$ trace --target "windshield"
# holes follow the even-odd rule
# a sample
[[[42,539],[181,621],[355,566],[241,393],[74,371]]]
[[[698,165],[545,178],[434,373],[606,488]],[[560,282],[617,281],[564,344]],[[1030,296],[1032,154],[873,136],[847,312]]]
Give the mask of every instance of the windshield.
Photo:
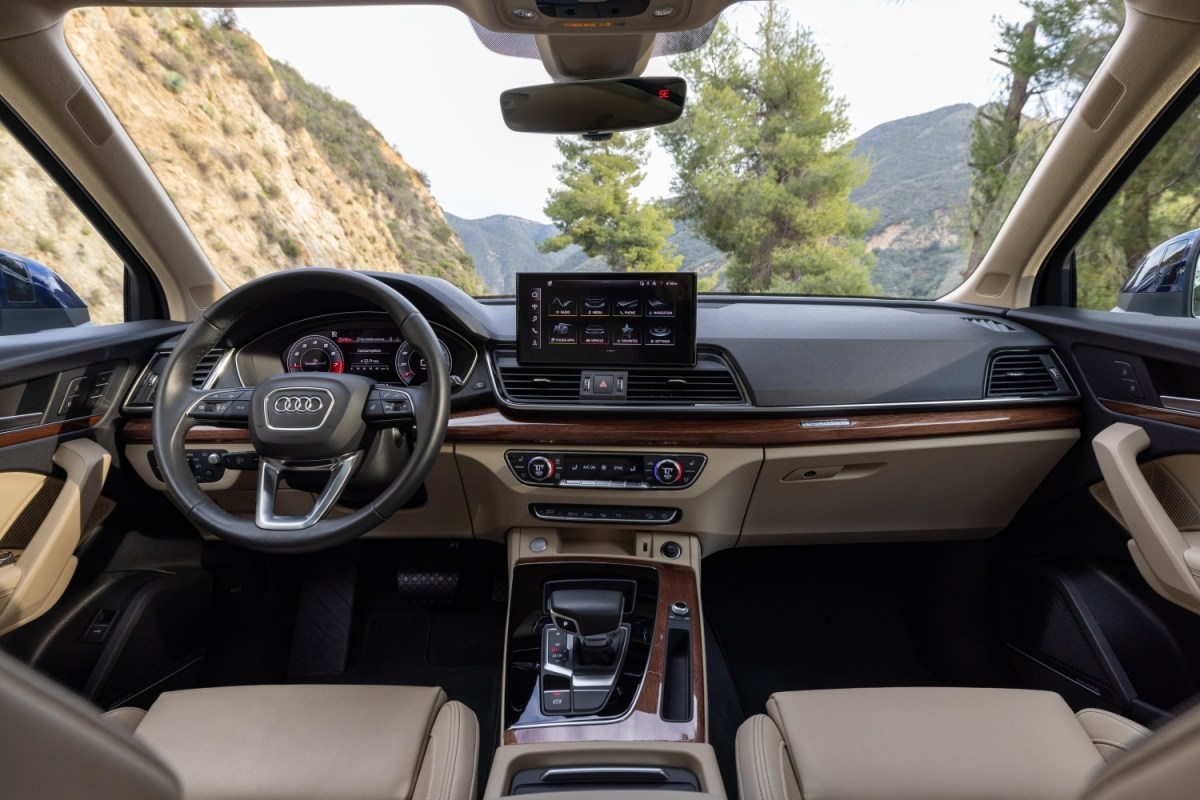
[[[1007,0],[980,2],[803,1],[742,4],[729,9],[700,49],[652,60],[644,75],[681,75],[689,84],[684,117],[672,124],[599,142],[508,131],[497,100],[505,89],[550,81],[540,60],[496,54],[482,45],[465,16],[444,7],[208,10],[97,8],[72,12],[66,25],[67,42],[146,158],[219,273],[233,287],[267,271],[311,265],[425,274],[445,278],[473,295],[511,295],[517,271],[695,271],[700,291],[936,299],[958,285],[979,263],[1040,156],[1120,26],[1122,4]]]

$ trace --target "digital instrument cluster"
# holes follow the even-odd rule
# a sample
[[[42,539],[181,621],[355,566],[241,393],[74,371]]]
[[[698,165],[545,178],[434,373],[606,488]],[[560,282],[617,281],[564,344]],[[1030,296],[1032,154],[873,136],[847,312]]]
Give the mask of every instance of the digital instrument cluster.
[[[362,375],[378,383],[397,383],[407,386],[422,385],[428,378],[428,365],[424,355],[420,353],[394,329],[350,328],[315,332],[296,340],[283,354],[283,361],[288,372],[330,372]],[[454,361],[452,351],[443,340],[438,338],[440,354],[448,370],[453,371]]]

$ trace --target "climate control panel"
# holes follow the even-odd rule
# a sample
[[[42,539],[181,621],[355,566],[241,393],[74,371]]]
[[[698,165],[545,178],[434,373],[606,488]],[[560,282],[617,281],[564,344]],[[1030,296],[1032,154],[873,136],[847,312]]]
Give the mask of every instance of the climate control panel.
[[[505,453],[508,465],[515,477],[523,484],[575,488],[625,489],[683,489],[693,484],[705,466],[706,457],[698,454],[664,453],[660,454],[628,453],[518,451],[513,450]]]

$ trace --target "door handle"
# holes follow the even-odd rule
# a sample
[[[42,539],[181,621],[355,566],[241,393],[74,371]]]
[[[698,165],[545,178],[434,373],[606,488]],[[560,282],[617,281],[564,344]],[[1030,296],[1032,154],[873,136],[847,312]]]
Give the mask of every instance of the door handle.
[[[1149,485],[1136,460],[1137,455],[1149,447],[1150,439],[1144,428],[1125,423],[1115,423],[1093,438],[1093,448],[1106,483],[1132,537],[1128,548],[1139,571],[1156,592],[1167,599],[1196,613],[1200,613],[1200,533],[1184,533],[1178,529]]]

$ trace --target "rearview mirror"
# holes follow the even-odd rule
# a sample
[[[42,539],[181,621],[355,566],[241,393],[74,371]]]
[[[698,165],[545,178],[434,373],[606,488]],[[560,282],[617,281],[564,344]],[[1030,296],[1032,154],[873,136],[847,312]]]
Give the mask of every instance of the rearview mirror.
[[[685,79],[674,77],[660,78],[637,78],[537,85],[509,90],[501,93],[500,104],[506,125],[513,131],[556,134],[578,134],[609,133],[656,126],[672,122],[680,117],[685,101],[687,86]]]

